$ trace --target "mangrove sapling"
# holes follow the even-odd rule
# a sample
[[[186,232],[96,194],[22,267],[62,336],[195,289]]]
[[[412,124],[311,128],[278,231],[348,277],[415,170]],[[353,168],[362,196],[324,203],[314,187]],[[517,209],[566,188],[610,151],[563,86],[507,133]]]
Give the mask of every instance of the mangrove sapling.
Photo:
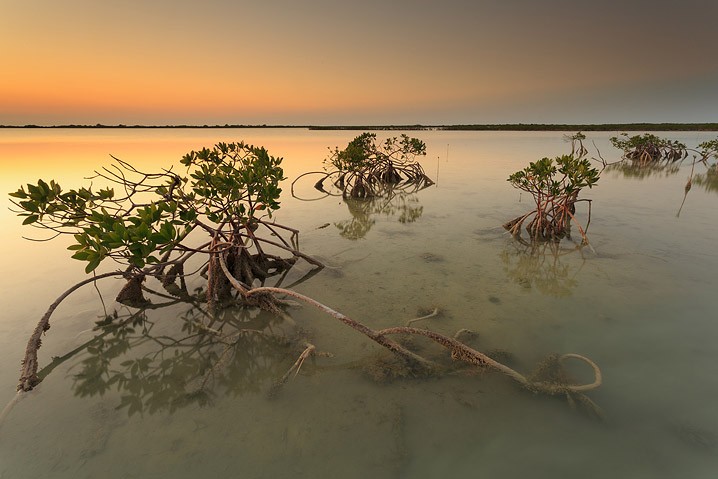
[[[364,198],[382,196],[387,188],[404,188],[416,190],[426,188],[434,183],[427,175],[419,163],[415,161],[415,157],[426,155],[426,144],[417,138],[411,138],[404,134],[399,137],[388,138],[383,144],[377,145],[375,133],[364,133],[354,138],[342,151],[337,147],[330,149],[330,156],[324,160],[325,167],[323,172],[308,172],[296,178],[292,185],[305,175],[318,175],[322,177],[314,184],[317,190],[328,193],[330,188],[325,184],[329,182],[340,191],[344,198]]]
[[[516,188],[531,194],[535,203],[535,209],[502,225],[516,238],[520,238],[522,226],[528,221],[526,228],[531,242],[550,241],[559,241],[565,237],[570,237],[571,219],[575,221],[581,234],[583,243],[588,244],[586,233],[590,220],[590,200],[577,198],[580,192],[585,187],[591,188],[598,181],[600,172],[592,166],[586,157],[570,154],[559,156],[554,159],[546,158],[530,163],[529,166],[509,176],[508,181]],[[589,208],[587,226],[583,228],[575,220],[575,204],[582,201],[588,202]]]
[[[37,375],[37,351],[41,344],[40,337],[49,327],[49,319],[57,305],[69,294],[82,285],[104,277],[122,276],[128,281],[117,297],[124,304],[143,307],[147,302],[143,295],[144,280],[155,277],[174,295],[187,297],[185,266],[190,259],[198,255],[205,257],[207,281],[206,300],[211,311],[222,301],[242,301],[247,298],[234,297],[226,277],[219,268],[216,256],[220,250],[227,255],[225,259],[235,276],[248,287],[285,272],[300,258],[321,269],[321,263],[300,252],[297,230],[268,220],[279,207],[279,183],[283,178],[282,159],[270,156],[265,149],[240,143],[218,143],[214,148],[189,152],[180,163],[188,169],[185,177],[168,170],[157,173],[145,173],[118,158],[113,166],[98,170],[92,180],[108,182],[107,187],[94,191],[92,186],[65,191],[54,181],[30,184],[9,195],[24,223],[50,233],[52,238],[63,235],[72,236],[76,242],[68,248],[73,252],[72,258],[86,262],[85,273],[92,273],[108,258],[121,266],[120,270],[101,274],[72,287],[58,298],[41,320],[27,347],[19,389],[30,390],[40,381]],[[202,243],[196,237],[208,238]]]

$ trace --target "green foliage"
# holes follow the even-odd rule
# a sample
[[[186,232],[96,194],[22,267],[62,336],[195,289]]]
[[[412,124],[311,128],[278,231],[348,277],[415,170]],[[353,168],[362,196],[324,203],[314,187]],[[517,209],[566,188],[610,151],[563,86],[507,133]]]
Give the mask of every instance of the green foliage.
[[[417,156],[426,155],[426,146],[424,142],[416,138],[411,138],[403,133],[400,138],[395,137],[389,138],[381,145],[376,145],[376,134],[365,132],[350,141],[345,149],[340,150],[336,146],[334,150],[330,150],[330,155],[324,163],[341,172],[356,172],[369,167],[377,163],[392,161],[402,164],[413,160]]]
[[[712,157],[718,159],[718,137],[716,139],[700,143],[698,146],[701,159],[706,160]]]
[[[281,191],[278,183],[284,179],[281,164],[282,160],[269,155],[266,149],[247,145],[241,143],[219,143],[212,150],[206,149],[190,152],[182,158],[181,163],[189,169],[191,192],[184,196],[183,201],[191,210],[205,215],[211,221],[216,223],[233,222],[247,223],[251,218],[256,218],[259,211],[266,211],[269,216],[280,206],[278,201]]]
[[[597,169],[593,168],[587,159],[575,157],[571,155],[563,155],[554,159],[544,158],[536,162],[531,162],[529,166],[509,176],[508,180],[514,187],[532,194],[538,203],[544,197],[556,197],[573,195],[585,187],[591,188],[599,179],[599,173]]]
[[[574,219],[575,205],[579,201],[578,196],[582,188],[591,188],[599,181],[600,173],[585,156],[588,152],[582,143],[586,136],[580,133],[566,137],[572,144],[572,153],[551,159],[546,157],[531,163],[526,168],[510,175],[507,181],[514,187],[531,194],[536,205],[534,210],[505,224],[505,228],[518,238],[523,224],[527,219],[531,218],[526,228],[532,241],[552,240],[557,241],[566,236],[570,236],[570,220]],[[578,225],[584,244],[588,243],[584,230]]]
[[[613,146],[623,151],[623,156],[628,159],[646,163],[666,160],[672,162],[684,159],[687,155],[687,148],[685,144],[678,141],[665,139],[649,133],[629,137],[627,133],[623,133],[618,137],[611,137],[610,140]]]
[[[64,191],[57,182],[38,180],[37,185],[27,184],[27,192],[23,187],[9,196],[21,200],[12,202],[21,209],[18,216],[25,217],[23,224],[32,224],[62,234],[72,234],[77,242],[67,248],[74,252],[72,258],[87,262],[86,272],[91,272],[108,256],[140,268],[147,263],[157,263],[158,259],[153,253],[171,246],[179,236],[176,226],[187,224],[178,218],[176,202],[160,198],[145,206],[131,205],[123,206],[127,201],[116,199],[113,188],[101,189],[95,194],[90,187]]]
[[[56,182],[39,180],[36,185],[29,184],[10,194],[24,224],[49,230],[56,235],[71,234],[76,242],[67,248],[73,252],[72,258],[87,262],[85,270],[89,274],[107,257],[131,267],[140,268],[161,262],[161,256],[170,252],[196,227],[200,219],[216,224],[245,225],[253,221],[264,211],[269,215],[280,206],[278,200],[281,190],[278,185],[283,178],[281,159],[270,156],[265,149],[238,143],[220,143],[213,148],[189,152],[180,162],[187,167],[189,177],[181,177],[169,171],[162,173],[142,173],[121,160],[111,169],[104,169],[95,176],[120,186],[126,196],[118,197],[110,186],[93,193],[92,186],[66,191]]]
[[[376,150],[375,142],[376,138],[376,134],[372,133],[364,133],[351,140],[345,149],[341,150],[337,147],[331,152],[330,157],[325,160],[325,163],[340,171],[355,171],[369,166],[369,160],[372,150]]]
[[[367,198],[383,196],[401,184],[403,188],[419,190],[432,185],[433,181],[427,177],[419,163],[415,161],[416,156],[426,155],[426,144],[422,141],[403,134],[399,137],[388,138],[383,144],[377,145],[375,133],[364,133],[351,140],[345,149],[341,150],[337,147],[330,149],[330,156],[324,160],[326,173],[324,177],[315,184],[315,188],[327,193],[324,187],[324,181],[331,176],[334,186],[340,189],[344,198]]]
[[[23,186],[17,191],[8,195],[21,201],[16,203],[25,211],[18,215],[25,218],[22,224],[33,224],[48,215],[56,215],[61,216],[67,225],[75,225],[79,223],[86,209],[102,205],[104,201],[112,200],[114,196],[114,189],[108,188],[93,194],[91,187],[68,191],[63,193],[62,187],[53,180],[48,183],[39,178],[37,185],[27,184],[27,192]]]

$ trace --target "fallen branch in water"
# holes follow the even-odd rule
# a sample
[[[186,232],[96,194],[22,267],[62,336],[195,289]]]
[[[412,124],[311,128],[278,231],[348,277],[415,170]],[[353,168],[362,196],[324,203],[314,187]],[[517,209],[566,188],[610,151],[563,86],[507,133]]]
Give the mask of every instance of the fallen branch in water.
[[[602,373],[596,363],[584,356],[571,353],[555,357],[552,366],[558,372],[552,375],[551,380],[530,379],[511,368],[468,346],[455,338],[449,337],[433,331],[405,326],[375,330],[309,297],[288,289],[273,287],[246,288],[233,278],[226,267],[223,258],[223,254],[219,254],[220,263],[231,284],[246,298],[259,295],[266,303],[272,295],[284,295],[292,297],[312,306],[346,324],[425,372],[434,373],[440,369],[439,365],[411,351],[387,337],[396,334],[424,336],[449,350],[453,360],[465,362],[475,366],[492,368],[508,376],[528,390],[552,396],[564,395],[573,408],[577,403],[584,406],[591,413],[600,418],[604,417],[603,413],[597,405],[583,394],[599,387],[602,383]],[[562,370],[562,363],[569,359],[578,359],[591,367],[594,377],[592,382],[584,384],[572,384],[568,383]],[[296,364],[301,364],[314,349],[307,348]],[[431,315],[417,319],[425,319],[439,313],[436,309]]]
[[[286,317],[286,312],[279,308],[284,302],[277,296],[286,296],[310,305],[338,320],[372,340],[405,362],[393,364],[413,375],[428,376],[456,372],[456,368],[418,354],[404,344],[391,339],[392,335],[422,336],[447,349],[454,361],[460,361],[470,366],[495,370],[507,376],[529,391],[554,396],[564,396],[572,407],[581,406],[598,417],[602,416],[600,408],[584,394],[602,385],[602,375],[600,369],[592,360],[577,354],[551,355],[536,372],[527,376],[458,340],[464,330],[451,337],[426,329],[410,327],[412,323],[438,315],[438,309],[425,316],[409,320],[406,326],[376,330],[333,309],[314,299],[292,290],[278,287],[264,286],[253,287],[234,278],[225,259],[233,253],[222,243],[216,242],[210,251],[216,264],[216,270],[225,276],[228,284],[239,293],[235,296],[238,303],[246,306],[257,307]],[[49,317],[60,302],[77,288],[96,279],[124,274],[120,272],[111,272],[79,283],[64,293],[51,307],[36,328],[37,339],[34,334],[28,345],[28,357],[24,362],[23,376],[18,387],[18,395],[2,412],[3,419],[24,391],[30,390],[43,379],[37,374],[37,352],[42,334],[49,326]],[[593,381],[583,384],[577,384],[564,373],[562,363],[570,359],[576,359],[587,364],[593,370]],[[286,383],[292,376],[296,376],[308,357],[325,354],[317,353],[314,345],[305,342],[305,347],[294,363],[272,388],[270,394]],[[209,378],[219,366],[225,363],[229,353],[226,349],[204,378],[198,390],[204,389]],[[237,335],[250,331],[260,333],[260,330],[240,330]],[[216,336],[219,331],[212,331]]]

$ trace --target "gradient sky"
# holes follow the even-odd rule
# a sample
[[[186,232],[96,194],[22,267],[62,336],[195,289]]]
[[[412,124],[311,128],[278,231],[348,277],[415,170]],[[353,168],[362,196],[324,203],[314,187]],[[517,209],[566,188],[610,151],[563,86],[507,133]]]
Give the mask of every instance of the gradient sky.
[[[716,0],[648,1],[519,0],[361,1],[322,0],[194,1],[0,0],[0,124],[299,124],[597,123],[612,122],[718,122],[718,37],[715,30],[718,8]]]

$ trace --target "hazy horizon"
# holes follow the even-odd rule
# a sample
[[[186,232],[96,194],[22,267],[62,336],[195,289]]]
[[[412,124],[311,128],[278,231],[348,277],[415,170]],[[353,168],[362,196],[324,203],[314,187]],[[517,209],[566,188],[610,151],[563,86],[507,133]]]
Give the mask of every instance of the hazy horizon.
[[[690,0],[678,4],[632,0],[617,6],[561,0],[512,2],[451,0],[443,2],[413,1],[348,3],[312,0],[298,4],[282,0],[262,2],[207,1],[200,4],[187,1],[132,2],[113,4],[78,0],[62,3],[5,1],[0,26],[0,49],[8,69],[0,81],[0,125],[112,124],[139,125],[387,125],[508,124],[697,123],[716,121],[718,74],[712,23],[718,12],[718,3]]]

